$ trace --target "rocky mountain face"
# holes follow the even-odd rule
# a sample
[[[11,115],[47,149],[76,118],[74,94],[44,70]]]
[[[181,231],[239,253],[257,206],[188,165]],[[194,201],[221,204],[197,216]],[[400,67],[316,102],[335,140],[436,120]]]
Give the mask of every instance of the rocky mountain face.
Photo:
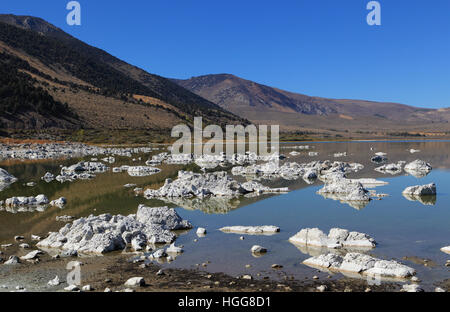
[[[3,86],[0,90],[0,128],[37,129],[49,128],[124,129],[146,129],[159,130],[168,129],[181,122],[191,124],[194,116],[202,116],[205,123],[223,124],[246,123],[247,121],[165,78],[148,73],[143,70],[118,59],[102,50],[89,45],[71,36],[60,29],[39,18],[27,16],[0,15],[0,71],[12,73],[3,77]]]

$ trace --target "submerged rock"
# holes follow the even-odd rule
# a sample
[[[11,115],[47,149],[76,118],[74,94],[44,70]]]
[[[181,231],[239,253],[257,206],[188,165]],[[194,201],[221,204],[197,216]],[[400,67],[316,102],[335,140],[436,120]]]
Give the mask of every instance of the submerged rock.
[[[372,257],[371,256],[359,253],[347,253],[344,257],[330,253],[328,254],[320,255],[306,259],[303,263],[309,266],[327,269],[332,271],[347,272],[383,278],[405,278],[412,277],[416,273],[414,269],[393,260],[383,260]]]
[[[97,216],[91,216],[79,219],[67,224],[57,232],[53,232],[45,239],[40,241],[37,246],[41,248],[52,248],[66,250],[74,250],[80,253],[90,253],[99,254],[117,250],[121,250],[125,248],[127,244],[132,244],[134,238],[134,247],[150,243],[170,243],[174,241],[176,237],[172,230],[184,229],[192,227],[188,221],[181,219],[174,209],[163,207],[151,208],[140,204],[136,215],[131,215],[127,216],[104,214]]]
[[[358,232],[351,232],[345,229],[335,228],[331,229],[328,235],[327,235],[317,228],[307,228],[301,230],[296,234],[288,239],[289,241],[295,244],[308,245],[319,247],[336,248],[356,247],[363,248],[372,248],[376,246],[376,242],[373,238],[366,234]]]
[[[243,234],[269,234],[269,235],[277,233],[280,231],[280,227],[270,225],[270,226],[265,225],[263,226],[229,226],[223,227],[219,229],[220,231],[225,232]]]
[[[423,185],[419,185],[407,187],[402,193],[403,194],[411,195],[415,196],[419,196],[436,195],[436,187],[435,183],[429,183],[431,184]]]

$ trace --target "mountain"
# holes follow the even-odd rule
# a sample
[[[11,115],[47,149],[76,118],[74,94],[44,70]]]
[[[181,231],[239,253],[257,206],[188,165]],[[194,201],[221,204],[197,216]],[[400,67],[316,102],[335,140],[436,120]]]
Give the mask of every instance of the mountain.
[[[145,129],[165,132],[173,126],[180,123],[187,123],[191,124],[194,116],[202,116],[205,123],[224,124],[248,123],[247,121],[169,80],[160,76],[148,73],[113,56],[102,50],[82,42],[42,19],[29,16],[0,15],[0,71],[12,73],[7,77],[2,75],[2,80],[8,88],[0,88],[0,127],[11,129],[40,130],[44,128],[126,130]]]
[[[319,97],[314,97],[286,91],[260,84],[229,74],[217,74],[195,77],[185,80],[171,79],[181,86],[219,105],[223,108],[257,123],[278,123],[286,130],[311,129],[327,129],[344,131],[349,129],[355,131],[371,131],[383,129],[412,131],[417,130],[436,130],[449,129],[448,123],[450,116],[447,109],[442,110],[419,108],[401,104],[376,102],[359,100],[331,99]]]

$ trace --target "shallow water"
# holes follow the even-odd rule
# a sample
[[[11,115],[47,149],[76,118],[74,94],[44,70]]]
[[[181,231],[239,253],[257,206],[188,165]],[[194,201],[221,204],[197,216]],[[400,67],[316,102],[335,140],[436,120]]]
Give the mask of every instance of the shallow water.
[[[281,277],[285,274],[301,279],[315,275],[328,276],[300,263],[310,256],[289,242],[288,238],[304,227],[317,227],[327,233],[330,228],[337,227],[366,233],[374,237],[379,245],[368,253],[379,258],[396,259],[417,270],[417,275],[422,281],[421,285],[428,290],[434,289],[433,284],[450,278],[449,268],[443,265],[450,256],[440,251],[441,247],[450,245],[450,157],[450,142],[437,141],[433,142],[355,142],[305,143],[313,148],[308,151],[320,152],[318,156],[310,157],[307,151],[297,150],[302,153],[296,157],[289,156],[288,144],[283,144],[281,152],[290,157],[287,161],[307,162],[322,159],[356,162],[363,164],[366,168],[348,177],[374,177],[390,183],[376,188],[377,193],[388,193],[389,197],[372,201],[365,207],[359,210],[338,201],[323,198],[315,192],[321,187],[320,181],[308,186],[302,179],[294,181],[278,180],[261,182],[273,186],[288,186],[292,192],[282,195],[235,199],[231,202],[216,200],[187,202],[176,208],[181,216],[191,221],[195,227],[205,227],[209,231],[205,237],[198,238],[194,229],[181,234],[175,243],[184,245],[185,252],[172,263],[163,265],[190,268],[210,260],[206,270],[216,272],[224,272],[236,275],[246,273],[254,275],[259,272],[266,276]],[[162,172],[148,177],[132,177],[125,173],[104,173],[91,180],[61,183],[55,181],[47,184],[39,179],[48,171],[57,174],[60,165],[74,164],[78,159],[58,161],[1,163],[0,166],[19,178],[18,182],[0,193],[0,200],[13,196],[37,195],[42,193],[53,199],[63,196],[67,198],[69,204],[63,209],[51,207],[42,212],[21,212],[15,214],[0,210],[0,243],[11,243],[15,235],[42,235],[60,228],[64,223],[54,221],[57,215],[69,215],[78,217],[108,212],[114,214],[134,214],[139,203],[155,206],[167,205],[160,201],[136,197],[131,190],[122,187],[129,182],[142,186],[159,187],[167,176],[175,177],[179,169],[197,169],[195,165],[185,166],[161,165]],[[425,177],[418,178],[402,173],[394,176],[373,171],[378,165],[369,161],[375,152],[387,152],[388,163],[402,160],[409,161],[421,159],[433,165],[433,171]],[[401,193],[406,186],[436,182],[438,194],[433,206],[407,200]],[[242,235],[221,233],[218,229],[228,225],[275,225],[281,227],[281,233],[269,236],[245,235],[245,241],[238,238]],[[251,255],[250,248],[255,244],[262,245],[270,251],[257,259]],[[133,164],[129,158],[120,158],[111,166],[143,164],[148,156]],[[416,257],[430,260],[427,267],[413,259],[404,257]],[[270,269],[273,263],[284,265],[280,272]],[[336,158],[332,155],[338,152],[347,152],[347,156]],[[34,187],[23,186],[31,180],[39,183]],[[413,155],[408,151],[412,148],[422,151]],[[335,278],[343,276],[336,273]]]

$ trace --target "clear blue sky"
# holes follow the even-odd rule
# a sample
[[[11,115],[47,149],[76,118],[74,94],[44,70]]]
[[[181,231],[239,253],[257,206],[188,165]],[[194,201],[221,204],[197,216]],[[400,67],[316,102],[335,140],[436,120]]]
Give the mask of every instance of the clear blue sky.
[[[1,0],[0,12],[41,17],[82,40],[146,70],[166,77],[183,78],[213,73],[231,73],[250,80],[287,90],[311,95],[336,98],[351,98],[397,102],[424,107],[450,107],[450,0],[381,0],[382,26],[368,26],[366,22],[368,0],[295,0],[291,1],[241,0],[147,0],[143,1],[103,0],[79,0],[82,7],[82,26],[70,26],[66,25],[66,0]]]

